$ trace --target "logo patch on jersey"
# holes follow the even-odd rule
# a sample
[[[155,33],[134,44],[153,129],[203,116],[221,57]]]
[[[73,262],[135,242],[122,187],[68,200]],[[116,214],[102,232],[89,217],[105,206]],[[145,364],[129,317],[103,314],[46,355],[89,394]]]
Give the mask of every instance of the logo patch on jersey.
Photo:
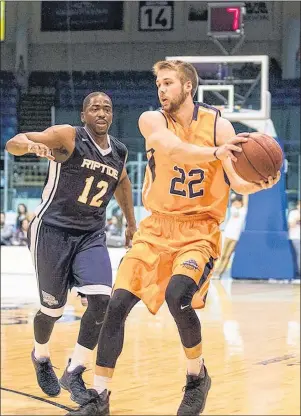
[[[42,291],[42,295],[44,303],[48,304],[50,306],[58,305],[58,302],[53,295],[49,294],[46,292]]]
[[[115,169],[110,166],[106,165],[96,161],[87,159],[83,159],[83,161],[81,167],[83,168],[85,167],[92,170],[100,169],[102,171],[101,172],[118,180],[118,170]]]
[[[185,261],[180,265],[190,270],[195,270],[193,271],[200,270],[197,263],[194,259],[190,259]]]

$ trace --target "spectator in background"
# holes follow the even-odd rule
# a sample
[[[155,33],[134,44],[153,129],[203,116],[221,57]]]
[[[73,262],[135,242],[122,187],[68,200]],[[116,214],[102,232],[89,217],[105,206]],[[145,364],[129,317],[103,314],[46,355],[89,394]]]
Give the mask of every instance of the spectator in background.
[[[295,209],[292,209],[289,213],[288,217],[289,237],[292,242],[294,249],[296,257],[297,269],[297,274],[300,279],[300,200],[299,200]]]
[[[28,219],[28,212],[27,207],[25,204],[21,203],[18,206],[17,211],[16,228],[18,230],[21,228],[21,224],[24,219]]]
[[[20,223],[20,228],[17,229],[12,240],[12,245],[21,246],[26,246],[27,244],[27,233],[29,225],[29,222],[27,218],[23,218]]]
[[[5,219],[5,213],[3,212],[1,212],[1,245],[11,245],[11,240],[13,236],[13,226],[6,224]]]
[[[108,233],[112,236],[120,236],[121,234],[121,230],[119,226],[118,228],[118,220],[116,216],[112,216],[110,223],[108,225],[107,229],[107,233]]]
[[[224,241],[222,253],[220,261],[215,272],[215,276],[221,278],[223,273],[225,272],[229,263],[231,257],[235,249],[235,247],[239,238],[245,222],[246,212],[246,207],[247,199],[243,200],[243,197],[239,195],[235,195],[231,201],[230,216],[225,227],[224,232]]]
[[[105,232],[109,232],[108,231],[112,223],[112,218],[108,218],[106,224],[105,228]]]
[[[117,217],[118,216],[112,216],[112,217],[108,222],[106,228],[106,234],[107,240],[106,240],[108,248],[109,247],[122,247],[124,244],[124,238],[121,232],[122,228]]]

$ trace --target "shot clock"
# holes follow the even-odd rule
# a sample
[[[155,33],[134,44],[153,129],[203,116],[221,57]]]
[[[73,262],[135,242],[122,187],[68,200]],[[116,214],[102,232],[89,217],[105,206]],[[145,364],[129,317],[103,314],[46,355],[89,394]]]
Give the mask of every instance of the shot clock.
[[[233,2],[233,3],[224,2],[222,3],[208,3],[208,35],[212,37],[219,38],[235,38],[239,37],[243,35],[243,29],[244,25],[243,21],[243,17],[245,13],[245,7],[244,3]]]

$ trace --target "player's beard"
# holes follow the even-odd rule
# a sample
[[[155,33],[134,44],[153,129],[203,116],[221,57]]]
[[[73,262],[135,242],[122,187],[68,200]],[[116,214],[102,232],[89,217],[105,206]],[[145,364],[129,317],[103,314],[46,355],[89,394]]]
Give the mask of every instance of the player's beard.
[[[185,101],[187,97],[189,94],[189,92],[184,93],[184,88],[182,88],[182,90],[178,97],[172,101],[170,103],[169,109],[166,111],[169,113],[174,113],[178,112],[181,106]]]

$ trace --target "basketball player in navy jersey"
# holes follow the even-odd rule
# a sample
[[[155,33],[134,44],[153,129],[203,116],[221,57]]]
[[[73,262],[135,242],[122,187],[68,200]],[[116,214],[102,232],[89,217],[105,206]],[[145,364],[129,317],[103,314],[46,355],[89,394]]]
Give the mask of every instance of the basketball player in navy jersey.
[[[18,134],[7,142],[6,149],[9,153],[18,156],[32,153],[50,160],[49,167],[41,202],[36,211],[30,226],[28,242],[37,276],[41,306],[34,319],[34,348],[32,358],[39,386],[48,396],[58,396],[61,387],[71,392],[71,399],[83,405],[90,397],[81,378],[91,351],[96,347],[100,331],[111,292],[112,282],[112,271],[104,231],[107,205],[114,195],[127,220],[126,237],[126,246],[128,246],[136,229],[133,206],[131,185],[125,167],[127,152],[126,146],[108,133],[113,117],[112,101],[105,93],[95,92],[90,94],[84,99],[81,117],[84,127],[73,127],[69,125],[59,125],[51,127],[42,132],[35,132]],[[87,296],[88,306],[82,318],[77,342],[71,359],[61,379],[57,378],[51,362],[48,344],[55,322],[62,316],[68,293],[70,287],[77,287],[79,291]]]

